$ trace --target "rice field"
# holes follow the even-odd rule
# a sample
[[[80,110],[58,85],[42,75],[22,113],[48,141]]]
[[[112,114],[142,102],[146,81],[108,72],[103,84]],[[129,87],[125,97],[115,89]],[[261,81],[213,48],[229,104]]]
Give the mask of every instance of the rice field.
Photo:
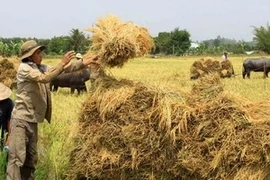
[[[139,81],[152,86],[156,86],[162,88],[166,88],[171,89],[175,88],[189,91],[191,87],[195,80],[190,80],[190,68],[193,62],[204,57],[173,57],[171,58],[138,58],[130,60],[124,67],[120,68],[116,68],[108,69],[108,73],[112,75],[117,78],[121,78]],[[225,90],[227,90],[253,101],[262,100],[270,96],[268,92],[270,85],[270,78],[263,79],[263,72],[251,72],[251,79],[242,79],[242,64],[244,59],[248,58],[248,56],[235,56],[228,59],[232,62],[235,72],[235,77],[222,79],[224,86]],[[44,62],[45,63],[52,65],[60,61],[59,60],[53,59],[45,59]],[[218,60],[221,58],[219,57],[210,57],[210,58]],[[64,92],[67,90],[63,89],[59,91]],[[89,88],[90,86],[89,82],[87,84]]]
[[[44,123],[39,126],[39,160],[36,175],[36,180],[52,179],[59,180],[64,179],[67,172],[67,166],[69,158],[69,153],[73,146],[74,134],[78,131],[77,126],[77,121],[81,108],[82,103],[87,99],[88,95],[87,93],[78,96],[76,93],[71,96],[69,88],[60,88],[60,91],[52,93],[53,103],[53,113],[51,125]],[[121,68],[114,68],[107,71],[116,78],[122,78],[141,82],[148,85],[157,87],[171,91],[175,89],[180,89],[184,91],[189,91],[196,80],[190,80],[190,68],[192,63],[203,57],[173,57],[169,58],[138,58],[131,60]],[[225,91],[228,91],[248,101],[262,101],[269,98],[270,78],[262,79],[263,75],[262,72],[251,72],[251,79],[242,79],[242,62],[247,56],[233,56],[228,58],[233,64],[236,76],[234,78],[226,79],[222,79]],[[44,58],[43,63],[50,65],[57,64],[61,59],[48,59]],[[92,86],[88,80],[87,85],[88,89]],[[221,57],[210,57],[219,60]]]

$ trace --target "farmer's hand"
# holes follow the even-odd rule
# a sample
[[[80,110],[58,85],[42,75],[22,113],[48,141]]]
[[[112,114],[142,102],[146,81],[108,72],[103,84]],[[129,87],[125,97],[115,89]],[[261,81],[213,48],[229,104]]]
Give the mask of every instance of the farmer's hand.
[[[75,52],[74,51],[70,51],[66,53],[63,58],[61,62],[63,66],[67,65],[75,55]]]
[[[100,62],[98,60],[99,55],[94,55],[90,57],[83,60],[83,64],[86,66],[90,64],[98,64],[99,66]]]

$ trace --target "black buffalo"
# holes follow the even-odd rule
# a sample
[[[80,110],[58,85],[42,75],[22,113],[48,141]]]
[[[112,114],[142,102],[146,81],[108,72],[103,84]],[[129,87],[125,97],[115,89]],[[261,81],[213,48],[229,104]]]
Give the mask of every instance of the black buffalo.
[[[71,88],[71,93],[73,94],[75,90],[76,89],[78,93],[79,94],[84,91],[87,91],[86,84],[84,83],[90,79],[90,70],[87,68],[85,68],[85,69],[73,72],[61,74],[51,81],[50,85],[51,89],[51,91],[57,91],[58,89],[58,87],[67,87]]]
[[[243,70],[242,75],[244,79],[247,74],[248,79],[249,77],[250,79],[250,73],[251,71],[258,72],[263,72],[263,76],[264,78],[268,77],[268,74],[270,70],[270,60],[269,58],[265,58],[261,57],[263,58],[250,58],[246,59],[243,63]]]

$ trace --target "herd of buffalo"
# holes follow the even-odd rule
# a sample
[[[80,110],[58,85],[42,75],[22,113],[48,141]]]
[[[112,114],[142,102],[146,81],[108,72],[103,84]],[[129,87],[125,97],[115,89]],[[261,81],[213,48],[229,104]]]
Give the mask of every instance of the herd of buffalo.
[[[87,90],[85,82],[89,80],[91,75],[91,69],[87,68],[80,71],[68,73],[65,73],[60,75],[55,79],[51,82],[51,90],[53,91],[57,91],[59,86],[60,87],[67,87],[71,88],[71,93],[74,93],[75,90],[77,90],[78,94]],[[249,58],[244,60],[243,65],[242,77],[245,78],[245,77],[250,78],[250,75],[251,71],[258,72],[263,72],[263,76],[264,78],[268,77],[268,73],[270,72],[270,59],[268,58],[260,57],[262,58]]]

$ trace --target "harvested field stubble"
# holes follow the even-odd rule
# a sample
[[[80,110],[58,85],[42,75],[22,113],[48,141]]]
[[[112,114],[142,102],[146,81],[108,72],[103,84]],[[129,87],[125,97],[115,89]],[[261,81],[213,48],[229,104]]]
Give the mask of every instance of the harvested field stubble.
[[[164,91],[127,80],[117,80],[108,76],[106,78],[97,80],[98,85],[93,93],[84,104],[79,120],[79,125],[75,143],[76,145],[71,154],[69,179],[76,179],[80,177],[103,179],[242,179],[252,174],[249,179],[264,179],[269,176],[270,158],[270,113],[263,114],[270,106],[269,100],[259,103],[259,108],[252,110],[256,105],[248,102],[227,92],[224,92],[218,75],[209,75],[198,80],[194,85],[190,93]]]

